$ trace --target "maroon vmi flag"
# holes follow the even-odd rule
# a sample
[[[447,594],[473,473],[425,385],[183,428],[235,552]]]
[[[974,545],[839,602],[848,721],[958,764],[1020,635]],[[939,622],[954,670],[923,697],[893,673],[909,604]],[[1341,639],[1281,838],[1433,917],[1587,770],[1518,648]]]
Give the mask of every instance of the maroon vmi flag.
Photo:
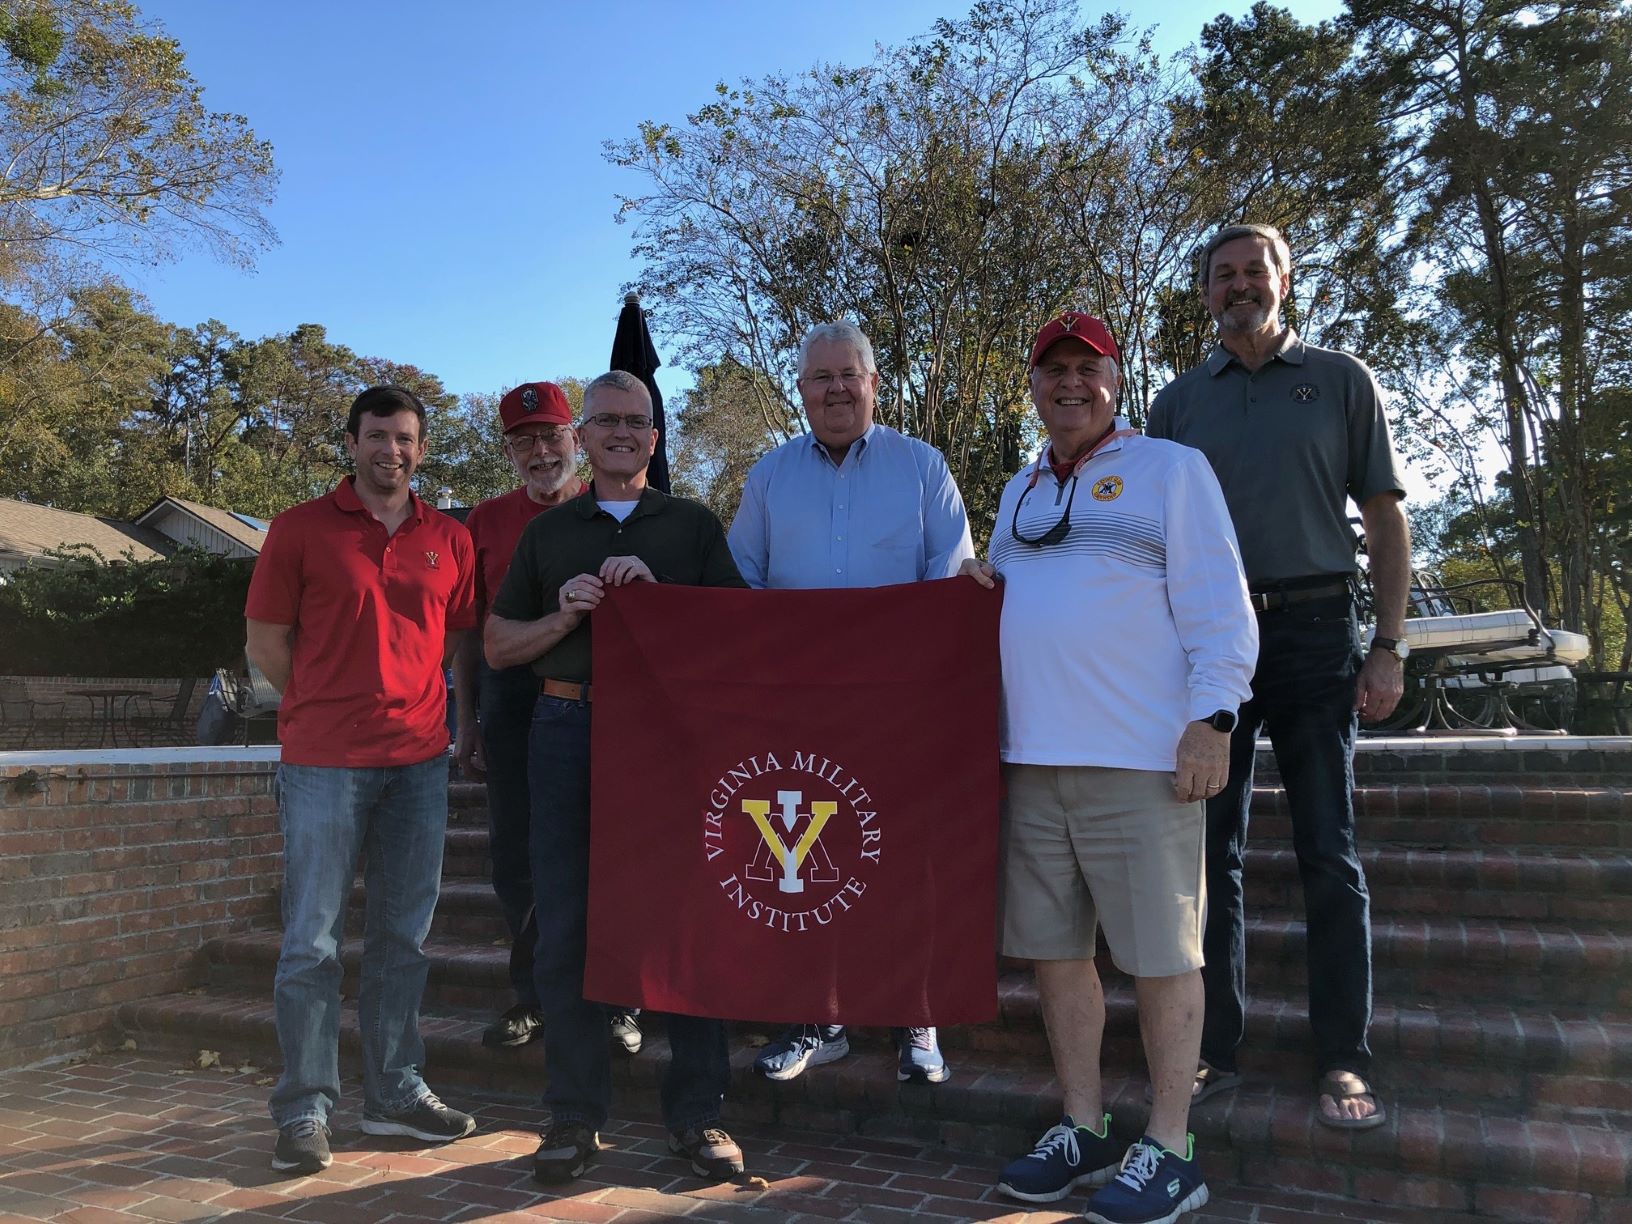
[[[999,785],[999,593],[956,579],[859,590],[757,591],[637,583],[612,590],[594,612],[591,864],[586,997],[686,1014],[771,1021],[903,1026],[984,1022],[996,1016],[995,911]]]

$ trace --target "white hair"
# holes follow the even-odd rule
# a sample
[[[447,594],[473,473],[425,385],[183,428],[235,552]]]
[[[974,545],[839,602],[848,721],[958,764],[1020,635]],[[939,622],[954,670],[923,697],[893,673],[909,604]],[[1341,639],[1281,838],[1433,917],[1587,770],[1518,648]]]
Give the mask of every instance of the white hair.
[[[846,344],[856,350],[867,373],[877,372],[872,345],[867,337],[858,326],[845,320],[815,325],[807,332],[799,346],[797,372],[802,377],[807,366],[809,350],[817,343],[828,342]]]

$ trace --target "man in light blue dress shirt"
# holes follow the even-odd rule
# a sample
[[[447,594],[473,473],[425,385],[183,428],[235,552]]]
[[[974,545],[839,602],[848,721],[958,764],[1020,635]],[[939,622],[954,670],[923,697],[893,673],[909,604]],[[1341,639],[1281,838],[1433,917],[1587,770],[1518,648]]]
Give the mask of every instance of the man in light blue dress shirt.
[[[856,325],[839,321],[814,327],[801,343],[798,384],[811,432],[786,442],[761,459],[751,471],[727,539],[739,570],[752,588],[860,588],[951,577],[974,552],[963,501],[943,455],[933,447],[873,421],[879,378],[870,341]],[[757,1072],[773,1080],[792,1080],[809,1067],[843,1058],[850,1050],[843,1025],[796,1025],[766,1047],[754,1064]],[[898,1080],[939,1083],[950,1075],[932,1028],[898,1029]]]

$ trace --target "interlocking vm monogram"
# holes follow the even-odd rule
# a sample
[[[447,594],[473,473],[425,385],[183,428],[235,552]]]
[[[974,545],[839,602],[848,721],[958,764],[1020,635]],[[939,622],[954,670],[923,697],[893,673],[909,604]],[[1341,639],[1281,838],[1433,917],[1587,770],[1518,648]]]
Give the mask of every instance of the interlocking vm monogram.
[[[838,810],[838,803],[831,801],[812,801],[808,815],[797,811],[803,800],[803,791],[778,790],[777,801],[781,808],[779,816],[785,830],[790,836],[801,819],[807,821],[804,830],[789,848],[770,821],[771,805],[768,800],[746,799],[741,801],[742,810],[752,819],[762,838],[753,860],[744,870],[746,878],[767,881],[773,878],[773,863],[780,866],[779,891],[792,894],[802,893],[806,887],[800,873],[808,858],[810,865],[810,879],[816,883],[829,883],[838,881],[838,872],[820,839],[822,829]]]
[[[716,863],[718,887],[726,903],[747,920],[796,936],[826,927],[861,903],[882,852],[883,835],[878,805],[866,785],[835,761],[813,752],[765,750],[727,767],[710,789],[703,812],[702,849],[709,863]]]

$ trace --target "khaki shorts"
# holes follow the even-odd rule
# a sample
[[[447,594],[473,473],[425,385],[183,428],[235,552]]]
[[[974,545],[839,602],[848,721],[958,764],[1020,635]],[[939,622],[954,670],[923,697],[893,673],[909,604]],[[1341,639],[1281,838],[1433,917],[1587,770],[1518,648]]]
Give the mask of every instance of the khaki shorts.
[[[1038,960],[1084,959],[1096,952],[1096,927],[1103,927],[1113,961],[1123,972],[1140,977],[1165,977],[1198,969],[1203,963],[1201,939],[1205,915],[1204,839],[1205,813],[1203,802],[1179,803],[1174,795],[1172,773],[1096,767],[1007,764],[1000,874],[1001,947],[1006,956]]]

